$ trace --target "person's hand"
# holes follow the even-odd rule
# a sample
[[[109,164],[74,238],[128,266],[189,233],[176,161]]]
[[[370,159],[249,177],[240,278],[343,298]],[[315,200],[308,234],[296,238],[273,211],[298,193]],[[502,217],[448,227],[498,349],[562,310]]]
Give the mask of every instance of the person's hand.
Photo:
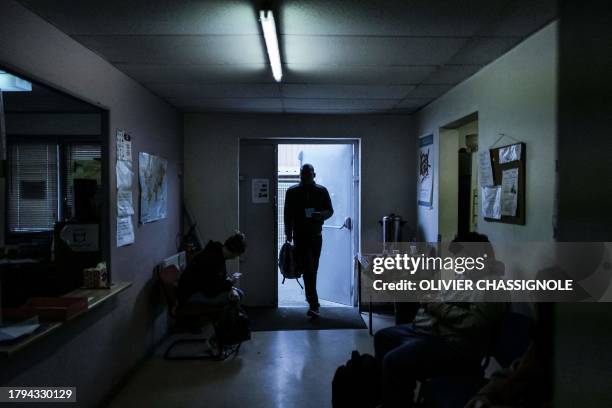
[[[234,285],[238,284],[240,278],[242,274],[236,272],[231,275],[231,280],[233,284]]]
[[[237,302],[240,300],[240,296],[238,292],[237,292],[235,288],[231,288],[231,289],[228,294],[228,298],[230,302]]]
[[[290,243],[292,240],[292,236],[290,235],[286,235],[286,242]]]

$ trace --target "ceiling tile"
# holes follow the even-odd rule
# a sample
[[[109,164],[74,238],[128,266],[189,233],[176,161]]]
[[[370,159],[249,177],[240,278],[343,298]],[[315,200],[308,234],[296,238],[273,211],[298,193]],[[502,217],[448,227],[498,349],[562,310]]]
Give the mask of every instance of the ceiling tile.
[[[511,49],[522,40],[517,37],[505,37],[503,38],[474,38],[454,56],[448,62],[448,64],[455,65],[485,65],[491,62]]]
[[[449,90],[454,86],[452,85],[431,85],[421,84],[416,87],[412,90],[406,95],[409,98],[436,98],[443,94]]]
[[[220,98],[280,98],[281,94],[279,84],[193,84],[185,83],[169,84],[149,84],[148,86],[154,93],[165,98],[173,98],[191,100],[195,99]]]
[[[415,86],[407,85],[386,86],[366,85],[331,85],[309,84],[283,84],[281,89],[283,97],[292,98],[336,98],[352,99],[356,98],[375,99],[398,99],[403,97]]]
[[[492,21],[481,29],[478,35],[489,36],[512,36],[525,37],[533,33],[557,17],[557,0],[517,0],[509,2],[503,11],[502,17]]]
[[[112,63],[125,73],[184,110],[276,112],[332,112],[336,113],[411,112],[440,95],[513,47],[519,41],[556,17],[555,0],[385,0],[371,1],[285,0],[278,3],[280,12],[276,17],[280,35],[281,54],[284,62],[282,87],[273,80],[257,18],[257,3],[249,0],[139,0],[122,1],[75,0],[17,0]]]
[[[397,99],[319,99],[300,99],[284,98],[283,102],[285,109],[369,109],[374,110],[378,109],[383,110],[392,108],[399,100]]]
[[[413,1],[397,0],[357,1],[301,0],[282,1],[279,23],[281,33],[286,34],[311,35],[376,35],[399,36],[473,36],[482,24],[498,13],[507,0],[461,0]]]
[[[281,36],[282,48],[280,52],[284,52],[284,61],[289,64],[336,65],[367,65],[382,66],[405,65],[436,65],[445,63],[448,59],[461,49],[466,42],[465,38],[410,38],[343,36],[339,37],[314,36]]]
[[[257,35],[207,36],[76,36],[75,39],[103,56],[112,63],[191,64],[262,64],[268,62],[262,37]]]
[[[289,64],[284,67],[283,83],[353,84],[357,85],[361,84],[376,85],[398,85],[417,84],[421,82],[436,70],[436,66],[431,65],[427,66],[350,66],[299,64]]]
[[[390,113],[399,114],[412,114],[416,112],[420,108],[395,108],[391,110]]]
[[[441,67],[424,81],[424,84],[443,84],[454,85],[466,79],[481,69],[481,65],[450,65]]]
[[[182,98],[167,98],[168,102],[184,110],[191,108],[197,107],[201,109],[220,109],[243,110],[243,111],[252,110],[281,109],[283,106],[280,98],[217,98],[213,99],[199,98],[192,99]]]
[[[208,105],[185,105],[183,106],[176,106],[181,112],[186,113],[198,113],[202,112],[225,113],[259,113],[263,114],[276,113],[283,113],[284,111],[282,107],[264,107],[262,108],[253,106],[245,107],[216,107]]]
[[[308,114],[336,114],[334,115],[343,114],[377,114],[386,113],[389,111],[386,109],[382,109],[348,108],[337,109],[329,108],[324,109],[312,108],[302,108],[298,109],[285,109],[284,111],[285,113]]]
[[[249,1],[237,0],[140,0],[118,1],[83,0],[20,0],[20,2],[71,35],[81,35],[100,34],[107,35],[152,34],[156,35],[171,34],[177,35],[192,34],[259,34],[260,30],[256,8]]]
[[[402,100],[397,104],[393,107],[397,108],[414,109],[419,108],[429,103],[434,98],[413,98],[409,97]]]
[[[153,83],[157,84],[194,83],[203,84],[210,83],[214,84],[219,83],[275,83],[268,65],[264,64],[216,65],[183,65],[145,64],[116,64],[117,68],[138,81],[147,85]]]

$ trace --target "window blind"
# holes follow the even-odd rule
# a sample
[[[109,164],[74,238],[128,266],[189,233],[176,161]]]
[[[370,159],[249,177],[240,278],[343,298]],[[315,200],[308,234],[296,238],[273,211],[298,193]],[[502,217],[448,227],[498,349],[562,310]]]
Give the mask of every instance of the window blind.
[[[101,159],[101,145],[98,143],[71,143],[66,148],[66,162],[65,167],[66,173],[64,174],[65,186],[65,198],[66,208],[70,211],[73,207],[74,185],[74,176],[76,169],[76,165],[78,161],[99,160]],[[98,185],[100,185],[100,180],[98,180]]]
[[[9,146],[10,152],[8,159],[9,178],[8,195],[8,215],[7,220],[9,231],[14,232],[30,232],[49,231],[53,229],[55,223],[58,219],[58,145],[54,143],[14,143]]]

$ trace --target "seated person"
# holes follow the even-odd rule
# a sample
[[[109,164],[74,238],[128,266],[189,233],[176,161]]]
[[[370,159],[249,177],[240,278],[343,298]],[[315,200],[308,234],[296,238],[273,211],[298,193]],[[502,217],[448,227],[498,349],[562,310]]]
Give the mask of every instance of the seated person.
[[[237,302],[242,296],[242,292],[233,286],[237,283],[237,278],[228,276],[225,261],[238,257],[245,251],[246,243],[244,234],[238,232],[225,240],[224,244],[214,241],[209,241],[203,250],[197,253],[188,264],[178,283],[177,294],[179,304],[190,303],[201,303],[215,305],[225,304],[229,302]]]
[[[391,327],[378,331],[375,335],[374,343],[376,356],[382,364],[383,402],[385,408],[412,406],[416,381],[430,378],[441,375],[481,375],[481,361],[486,354],[496,325],[504,316],[508,309],[507,303],[471,303],[467,302],[455,303],[429,302],[420,306],[413,323]],[[470,232],[469,236],[457,237],[456,242],[488,241],[485,236]],[[493,260],[491,244],[487,250],[489,259]]]

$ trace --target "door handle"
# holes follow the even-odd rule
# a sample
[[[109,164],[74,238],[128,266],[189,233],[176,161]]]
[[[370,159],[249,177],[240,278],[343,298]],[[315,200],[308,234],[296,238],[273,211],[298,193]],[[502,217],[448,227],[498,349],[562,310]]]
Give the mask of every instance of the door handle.
[[[350,231],[351,231],[353,226],[352,225],[352,221],[351,217],[347,216],[344,221],[342,228],[346,228]]]
[[[343,224],[341,225],[323,225],[323,228],[337,229],[341,229],[345,228],[349,230],[350,232],[352,229],[352,221],[351,217],[346,217]]]

